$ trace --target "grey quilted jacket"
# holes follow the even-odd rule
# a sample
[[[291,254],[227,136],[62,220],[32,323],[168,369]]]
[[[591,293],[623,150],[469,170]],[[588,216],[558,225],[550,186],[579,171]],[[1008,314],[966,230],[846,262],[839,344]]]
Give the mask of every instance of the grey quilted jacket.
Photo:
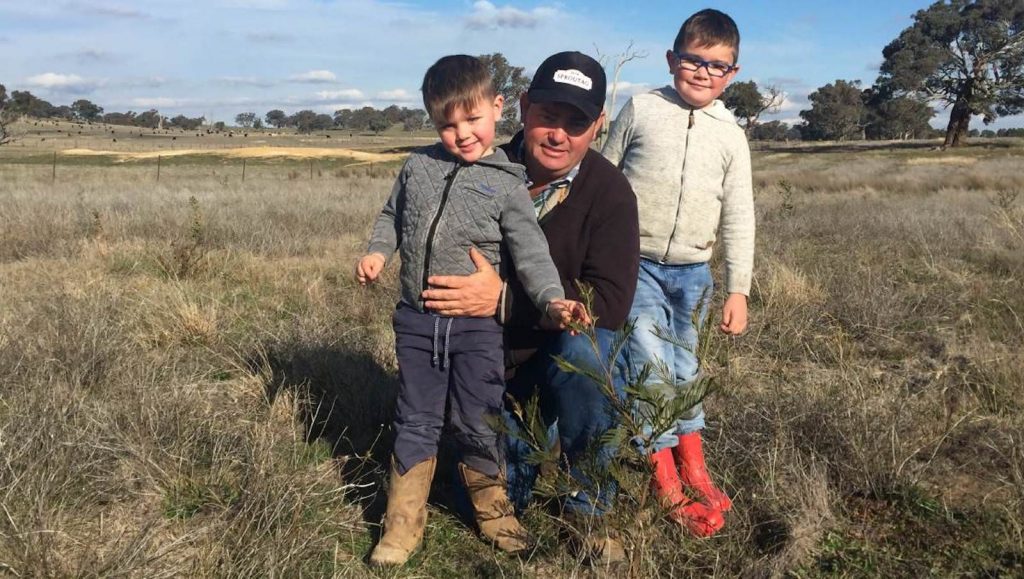
[[[432,275],[464,275],[477,270],[469,257],[469,248],[475,246],[501,272],[503,254],[511,255],[517,273],[533,303],[543,310],[551,300],[564,298],[564,291],[525,185],[525,168],[510,161],[501,149],[473,164],[461,163],[438,144],[414,150],[406,161],[374,226],[367,252],[383,254],[389,262],[396,249],[400,250],[401,264],[400,274],[401,300],[422,311],[421,293],[427,286],[427,278]]]

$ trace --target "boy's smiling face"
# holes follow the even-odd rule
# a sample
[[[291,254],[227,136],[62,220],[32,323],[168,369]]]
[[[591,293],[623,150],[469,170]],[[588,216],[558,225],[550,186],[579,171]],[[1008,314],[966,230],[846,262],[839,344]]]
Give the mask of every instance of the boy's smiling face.
[[[738,65],[723,76],[710,75],[707,67],[702,66],[694,70],[687,70],[687,67],[680,66],[680,60],[673,51],[667,51],[666,57],[670,72],[673,76],[674,87],[681,98],[695,108],[704,108],[721,95],[738,70]],[[691,43],[681,49],[678,53],[711,63],[722,63],[730,65],[734,63],[734,47],[722,44],[701,47]]]
[[[435,120],[435,127],[446,150],[457,158],[467,163],[473,163],[491,153],[495,135],[496,120],[501,117],[503,105],[503,96],[497,95],[493,100],[481,97],[471,107],[455,106],[450,114],[443,119]]]

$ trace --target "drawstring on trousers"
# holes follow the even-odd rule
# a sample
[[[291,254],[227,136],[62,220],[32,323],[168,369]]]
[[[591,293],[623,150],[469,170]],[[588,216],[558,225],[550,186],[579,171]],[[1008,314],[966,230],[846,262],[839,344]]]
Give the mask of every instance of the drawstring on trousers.
[[[439,338],[441,317],[434,317],[434,328],[432,346],[433,350],[432,361],[432,365],[442,370],[449,365],[449,346],[450,336],[453,318],[446,318],[447,322],[443,339],[443,345],[440,343]],[[439,353],[439,346],[443,350]]]

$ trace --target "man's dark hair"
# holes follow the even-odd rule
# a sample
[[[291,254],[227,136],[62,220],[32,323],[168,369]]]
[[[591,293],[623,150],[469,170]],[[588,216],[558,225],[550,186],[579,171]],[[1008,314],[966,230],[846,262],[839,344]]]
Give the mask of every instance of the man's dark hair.
[[[694,43],[700,47],[706,47],[718,45],[723,45],[733,48],[734,65],[738,60],[740,37],[737,25],[731,17],[720,11],[713,9],[705,9],[695,13],[684,22],[675,39],[673,49],[678,51]]]
[[[429,68],[425,74],[421,88],[425,107],[432,121],[436,123],[445,119],[457,106],[466,109],[471,108],[481,100],[493,100],[497,94],[489,71],[482,61],[475,57],[467,55],[449,55],[441,58]]]

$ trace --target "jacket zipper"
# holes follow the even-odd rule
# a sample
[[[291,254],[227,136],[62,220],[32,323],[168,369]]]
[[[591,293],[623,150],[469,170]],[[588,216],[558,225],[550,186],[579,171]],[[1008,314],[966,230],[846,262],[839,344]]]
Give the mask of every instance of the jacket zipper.
[[[689,151],[689,140],[691,132],[695,122],[694,110],[692,108],[689,113],[688,123],[686,136],[684,144],[684,154],[683,163],[681,171],[681,179],[679,197],[677,203],[676,213],[671,234],[668,239],[665,252],[661,261],[662,264],[667,261],[670,251],[671,245],[679,223],[679,215],[682,204],[683,190],[683,182],[685,175],[685,171],[686,157]]]
[[[457,164],[445,178],[446,183],[437,209],[429,227],[425,245],[426,249],[424,255],[422,285],[422,290],[428,289],[429,266],[433,242],[437,227],[448,199],[449,194],[456,176],[460,169],[461,165]]]

